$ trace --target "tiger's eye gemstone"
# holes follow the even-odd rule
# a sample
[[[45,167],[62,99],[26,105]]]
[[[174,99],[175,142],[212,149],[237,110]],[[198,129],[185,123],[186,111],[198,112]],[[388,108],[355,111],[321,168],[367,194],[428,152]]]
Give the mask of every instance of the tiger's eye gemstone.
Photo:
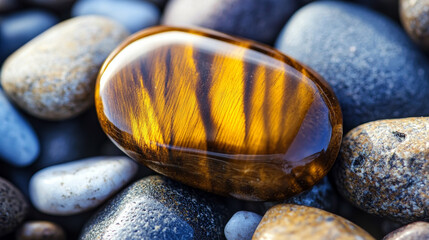
[[[269,47],[208,30],[195,30],[160,26],[145,30],[131,37],[109,56],[99,74],[96,89],[96,107],[101,126],[110,138],[129,156],[157,172],[191,186],[219,194],[247,200],[280,200],[297,194],[311,187],[326,175],[337,156],[342,135],[342,117],[339,105],[332,90],[322,78],[292,59]]]

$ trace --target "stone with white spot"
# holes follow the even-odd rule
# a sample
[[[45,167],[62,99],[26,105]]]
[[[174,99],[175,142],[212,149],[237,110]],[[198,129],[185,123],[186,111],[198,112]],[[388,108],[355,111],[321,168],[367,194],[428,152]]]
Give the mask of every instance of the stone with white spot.
[[[43,169],[33,175],[30,181],[30,197],[33,204],[39,211],[49,214],[56,215],[70,215],[86,211],[99,205],[123,187],[135,174],[137,170],[137,163],[126,157],[94,157],[57,165]]]

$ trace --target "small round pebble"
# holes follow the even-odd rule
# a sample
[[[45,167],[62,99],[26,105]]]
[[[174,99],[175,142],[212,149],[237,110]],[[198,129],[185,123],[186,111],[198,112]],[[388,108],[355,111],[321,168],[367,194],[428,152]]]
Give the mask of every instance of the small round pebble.
[[[425,240],[429,239],[429,223],[427,222],[415,222],[400,228],[390,233],[383,238],[383,240]]]
[[[72,7],[72,16],[93,15],[99,15],[108,17],[122,24],[132,33],[139,31],[143,29],[157,24],[160,17],[160,11],[154,4],[145,1],[131,0],[93,0],[91,1],[79,1]]]
[[[137,170],[137,164],[129,158],[123,157],[95,157],[57,165],[46,168],[34,174],[30,181],[29,187],[30,197],[33,204],[38,210],[44,213],[55,215],[70,215],[86,211],[99,205],[123,187],[133,177]]]
[[[186,186],[161,176],[149,176],[136,182],[118,194],[97,213],[85,226],[80,236],[80,240],[105,239],[177,239],[183,240],[200,239],[223,239],[223,229],[227,220],[230,216],[223,203],[219,201],[216,197]]]
[[[13,231],[25,218],[28,211],[28,205],[21,192],[14,186],[6,180],[0,177],[0,237],[5,235]]]
[[[317,1],[309,4],[297,11],[289,21],[278,38],[276,44],[277,49],[302,62],[321,74],[332,87],[341,105],[344,121],[344,129],[347,131],[363,123],[381,119],[429,115],[427,104],[429,97],[429,63],[427,58],[415,45],[398,25],[390,19],[376,12],[356,4],[338,1]]]
[[[409,35],[416,43],[420,45],[425,49],[429,50],[429,0],[400,0],[400,13],[401,21],[405,29]]]
[[[70,19],[56,25],[19,49],[6,60],[3,66],[1,78],[3,88],[9,97],[14,100],[16,104],[29,113],[40,118],[54,120],[62,120],[76,116],[88,108],[92,104],[96,77],[101,65],[107,56],[128,34],[127,30],[121,25],[109,19],[98,16],[83,16]]]
[[[207,28],[250,39],[266,43],[273,43],[281,29],[288,19],[297,8],[296,0],[223,0],[170,0],[167,4],[165,8],[162,20],[162,24],[166,25],[181,26],[194,26]]]
[[[10,14],[3,18],[0,22],[0,61],[5,59],[16,50],[29,41],[49,28],[55,25],[58,21],[57,17],[50,13],[45,11],[39,10],[25,10]]]
[[[345,136],[335,170],[336,184],[339,191],[345,198],[364,211],[402,223],[408,223],[421,220],[429,221],[429,133],[429,116],[420,118],[411,118],[376,121],[364,124],[352,130]]]
[[[31,221],[23,224],[18,230],[16,234],[16,240],[65,240],[66,238],[65,233],[62,227],[52,222],[44,221]]]
[[[18,167],[23,167],[32,164],[36,159],[40,151],[40,147],[38,139],[33,129],[29,124],[14,107],[8,100],[0,88],[0,158],[8,163]]]
[[[252,212],[244,211],[239,211],[233,215],[226,225],[224,230],[225,236],[227,240],[248,240],[252,239],[252,237],[258,225],[262,218],[260,215]]]
[[[253,236],[252,240],[282,240],[301,239],[324,240],[374,240],[374,238],[368,233],[353,223],[339,216],[316,208],[298,205],[288,204],[283,204],[275,206],[266,212],[256,230]]]

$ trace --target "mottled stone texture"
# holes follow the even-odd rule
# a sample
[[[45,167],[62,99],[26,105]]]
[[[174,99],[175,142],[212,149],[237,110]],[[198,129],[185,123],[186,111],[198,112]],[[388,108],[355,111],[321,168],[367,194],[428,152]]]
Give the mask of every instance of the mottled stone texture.
[[[215,198],[197,190],[188,187],[161,176],[150,176],[136,182],[120,193],[95,215],[86,225],[81,234],[80,239],[181,239],[223,239],[223,229],[227,220],[230,216],[227,209]]]
[[[407,223],[419,220],[429,220],[429,133],[429,117],[423,118],[411,118],[375,121],[359,126],[348,133],[345,138],[340,153],[340,158],[335,168],[336,180],[339,191],[344,197],[360,208],[370,213],[389,218],[397,222]]]
[[[4,179],[0,177],[0,237],[14,230],[24,219],[28,211],[28,205],[20,191],[14,186],[10,183]]]
[[[383,238],[383,240],[420,240],[429,239],[429,223],[427,222],[417,222],[410,224],[396,230],[390,233]]]
[[[4,64],[1,77],[1,83],[8,96],[18,105],[29,113],[40,118],[54,120],[60,120],[73,117],[87,109],[93,101],[93,96],[96,78],[99,68],[107,56],[128,34],[124,27],[106,18],[94,16],[84,16],[70,19],[52,27],[19,49],[8,58]]]
[[[280,240],[301,239],[324,240],[354,240],[358,239],[363,240],[373,240],[373,237],[358,226],[343,218],[334,214],[316,208],[290,204],[281,204],[272,208],[265,214],[252,239],[255,240]]]
[[[400,0],[400,13],[401,21],[405,29],[409,35],[416,43],[420,45],[424,48],[428,50],[429,48],[429,0]]]

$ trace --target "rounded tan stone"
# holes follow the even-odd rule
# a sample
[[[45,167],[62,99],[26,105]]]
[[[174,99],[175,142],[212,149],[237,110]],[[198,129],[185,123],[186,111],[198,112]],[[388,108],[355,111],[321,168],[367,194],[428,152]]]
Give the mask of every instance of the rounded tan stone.
[[[429,50],[429,0],[400,0],[400,15],[401,21],[404,27],[408,34],[413,40],[424,48]]]
[[[407,223],[421,220],[425,221],[429,220],[429,117],[410,118],[376,121],[364,124],[350,131],[345,137],[340,152],[340,156],[335,169],[336,181],[339,192],[348,200],[361,209],[369,213],[388,218],[398,222]]]
[[[30,221],[23,224],[19,229],[16,234],[16,240],[65,240],[66,238],[65,233],[62,227],[52,222],[46,221]]]
[[[123,26],[104,17],[92,16],[82,16],[65,21],[49,29],[22,47],[9,57],[4,64],[1,76],[2,86],[9,97],[19,106],[30,114],[40,118],[52,120],[61,120],[73,117],[87,109],[92,103],[96,77],[99,69],[107,56],[128,34]]]
[[[383,238],[383,240],[418,240],[429,239],[429,223],[427,222],[415,222],[400,228],[390,233]]]
[[[328,240],[354,240],[358,239],[363,240],[373,240],[374,238],[368,233],[353,223],[341,217],[323,210],[311,207],[289,204],[282,204],[275,206],[266,212],[255,232],[252,239],[255,240],[292,240],[297,239]]]

